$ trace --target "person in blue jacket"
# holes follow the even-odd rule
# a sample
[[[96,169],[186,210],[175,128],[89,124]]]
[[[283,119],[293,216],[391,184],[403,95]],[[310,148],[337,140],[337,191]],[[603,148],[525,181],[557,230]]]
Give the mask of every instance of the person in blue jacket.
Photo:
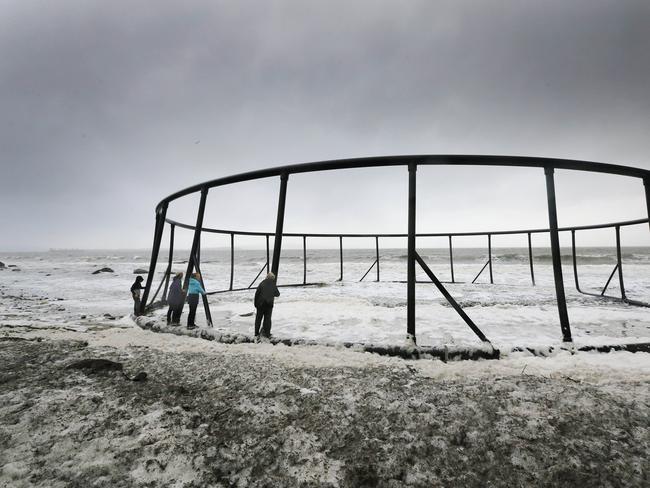
[[[205,295],[205,291],[201,285],[200,281],[201,277],[199,273],[193,273],[189,280],[189,283],[187,293],[187,301],[190,307],[187,325],[187,329],[192,329],[197,328],[195,321],[196,310],[199,302],[199,295]]]

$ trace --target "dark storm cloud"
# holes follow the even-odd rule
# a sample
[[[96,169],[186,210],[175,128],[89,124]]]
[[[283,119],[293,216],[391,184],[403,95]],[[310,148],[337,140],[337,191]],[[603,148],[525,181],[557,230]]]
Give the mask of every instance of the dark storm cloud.
[[[2,229],[0,248],[148,246],[154,205],[162,196],[199,181],[258,167],[309,160],[396,153],[505,153],[589,159],[648,167],[650,59],[649,2],[584,0],[571,2],[502,1],[482,2],[137,2],[38,1],[0,2],[0,137]],[[457,191],[489,199],[494,208],[480,223],[501,227],[527,222],[524,213],[510,215],[504,223],[503,209],[513,208],[502,190],[497,197],[469,172],[442,172],[438,174],[468,179],[464,184],[431,181],[432,195],[423,197],[422,204],[481,205],[474,199],[456,199]],[[303,187],[292,186],[289,197],[308,201],[293,213],[294,225],[330,231],[334,225],[355,226],[354,218],[320,189],[319,178],[305,179]],[[402,202],[392,206],[359,184],[390,190],[396,174],[390,171],[344,180],[327,177],[341,201],[374,199],[379,215],[365,219],[366,224],[389,225],[381,215],[395,217],[392,228],[401,227]],[[631,184],[629,191],[612,195],[607,209],[588,215],[594,196],[586,190],[573,204],[573,218],[636,217],[643,214],[641,189]],[[232,221],[270,227],[251,218],[257,206],[270,207],[277,185],[273,182],[229,209],[227,200],[210,197]],[[437,215],[436,226],[449,229],[476,212]],[[516,193],[520,176],[496,169],[491,175]],[[543,205],[519,204],[543,218]],[[607,182],[593,180],[596,197]]]

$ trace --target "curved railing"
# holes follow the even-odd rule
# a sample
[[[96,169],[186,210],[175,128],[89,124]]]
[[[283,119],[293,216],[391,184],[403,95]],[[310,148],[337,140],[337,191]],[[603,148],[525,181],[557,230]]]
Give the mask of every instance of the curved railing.
[[[509,235],[520,234],[528,236],[529,263],[532,283],[535,284],[531,238],[531,234],[548,233],[550,237],[556,296],[563,339],[571,342],[571,333],[566,304],[559,241],[559,232],[572,232],[572,260],[576,290],[583,294],[621,300],[632,305],[650,306],[643,302],[629,299],[625,292],[621,252],[620,227],[650,223],[649,218],[609,223],[558,228],[555,196],[554,169],[561,169],[610,174],[639,178],[644,182],[647,208],[650,217],[650,170],[618,165],[562,159],[509,156],[443,155],[415,155],[411,156],[389,156],[328,161],[282,166],[224,177],[192,186],[164,198],[156,207],[156,220],[150,270],[155,270],[165,223],[170,225],[170,251],[167,271],[152,300],[156,297],[164,283],[163,297],[166,295],[173,251],[175,227],[193,230],[194,235],[185,278],[185,288],[193,269],[200,270],[200,237],[202,232],[226,234],[231,236],[231,274],[229,289],[210,292],[212,293],[250,289],[266,268],[278,274],[282,237],[303,237],[304,282],[284,286],[306,286],[307,238],[314,237],[339,238],[341,278],[343,280],[343,239],[353,237],[376,238],[376,259],[360,281],[375,267],[379,282],[379,239],[387,237],[407,237],[407,334],[415,340],[415,264],[417,263],[479,338],[487,342],[486,338],[453,298],[417,252],[415,246],[415,237],[448,237],[451,274],[451,282],[455,283],[453,267],[453,236],[487,236],[488,260],[472,282],[476,281],[487,267],[493,284],[491,238],[495,235]],[[549,227],[544,229],[504,230],[472,232],[417,233],[415,227],[416,175],[418,165],[527,167],[544,169],[546,183]],[[408,233],[284,233],[283,228],[288,177],[293,174],[342,169],[382,167],[387,166],[407,166],[409,178],[408,219]],[[241,231],[204,227],[203,222],[208,191],[216,187],[280,175],[280,189],[275,232]],[[616,234],[617,263],[601,293],[597,294],[583,291],[580,286],[577,266],[575,233],[580,230],[613,228]],[[235,239],[237,235],[266,237],[267,262],[247,288],[233,289]],[[199,191],[201,195],[196,221],[193,225],[165,218],[170,202]],[[621,298],[605,295],[608,285],[618,270]],[[146,309],[154,273],[150,271],[143,296],[142,311]],[[274,236],[273,257],[271,261],[269,250],[269,239]],[[207,298],[203,298],[209,324],[211,320]]]

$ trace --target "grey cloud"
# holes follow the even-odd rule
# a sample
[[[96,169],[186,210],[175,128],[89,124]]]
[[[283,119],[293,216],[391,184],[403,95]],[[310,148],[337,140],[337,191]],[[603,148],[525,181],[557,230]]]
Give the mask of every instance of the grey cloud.
[[[38,246],[149,246],[153,207],[162,196],[199,181],[264,166],[340,157],[406,153],[505,153],[590,159],[649,167],[647,143],[650,75],[650,7],[648,2],[585,0],[573,2],[496,1],[330,2],[6,2],[0,15],[0,131],[2,208],[11,207],[0,219],[3,228],[21,229],[1,235],[0,248]],[[319,218],[297,211],[294,226],[311,227],[356,226],[352,216],[340,221],[341,208],[317,190],[318,184],[305,180],[305,188],[291,187],[292,194],[313,199]],[[377,199],[371,187],[389,187],[396,177],[379,174],[365,176],[365,189],[356,178],[347,181],[327,180],[346,191],[357,190],[359,199]],[[488,222],[503,226],[526,219],[522,212],[499,222],[499,210],[511,207],[505,195],[492,198],[493,216]],[[430,188],[457,205],[476,205],[476,199],[458,200],[448,184],[436,187],[435,177]],[[258,226],[246,205],[233,205],[229,220]],[[267,206],[274,192],[268,189],[246,199]],[[612,205],[625,214],[630,201],[612,195]],[[633,198],[632,218],[643,212],[639,192]],[[463,224],[449,217],[436,224],[448,229]],[[495,169],[493,181],[513,179],[507,171]],[[582,201],[594,198],[585,188],[575,196]],[[603,192],[608,183],[597,181],[591,193]],[[470,177],[472,171],[444,173],[456,178]],[[470,178],[476,195],[490,195]],[[388,225],[380,216],[365,224]],[[594,218],[583,209],[575,217]],[[566,175],[572,183],[580,177]]]

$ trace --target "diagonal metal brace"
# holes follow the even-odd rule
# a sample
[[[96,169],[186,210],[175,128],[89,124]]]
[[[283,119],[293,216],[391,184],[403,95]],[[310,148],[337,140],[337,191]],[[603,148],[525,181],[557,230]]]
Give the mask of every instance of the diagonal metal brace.
[[[170,267],[168,266],[163,277],[161,282],[151,300],[147,306],[147,307],[151,307],[155,301],[165,281],[166,276],[168,276],[171,271]],[[163,297],[163,302],[166,298],[167,297]]]
[[[491,261],[492,260],[488,260],[479,272],[472,281],[471,283],[474,284],[486,268]]]
[[[477,335],[481,341],[491,343],[474,323],[450,294],[426,264],[416,251],[415,256],[416,260],[423,270],[428,276],[445,298],[472,330]]]
[[[601,296],[605,296],[604,295],[613,277],[617,270],[618,270],[619,266],[620,265],[616,264],[609,277],[602,291],[601,292]]]
[[[206,293],[202,295],[202,300],[204,307],[204,309],[209,327],[213,327],[213,323],[208,301]],[[200,269],[199,264],[198,256],[194,256],[194,265],[197,271],[201,277],[200,283],[205,291],[205,284],[204,286],[203,276]]]
[[[248,289],[250,289],[252,287],[259,277],[264,270],[264,269],[268,268],[268,263],[269,262],[265,263],[258,273],[254,279],[247,288]],[[232,292],[232,289],[231,290]]]
[[[370,267],[362,277],[359,281],[360,282],[362,282],[364,279],[373,268],[378,262],[378,260],[375,260]]]

